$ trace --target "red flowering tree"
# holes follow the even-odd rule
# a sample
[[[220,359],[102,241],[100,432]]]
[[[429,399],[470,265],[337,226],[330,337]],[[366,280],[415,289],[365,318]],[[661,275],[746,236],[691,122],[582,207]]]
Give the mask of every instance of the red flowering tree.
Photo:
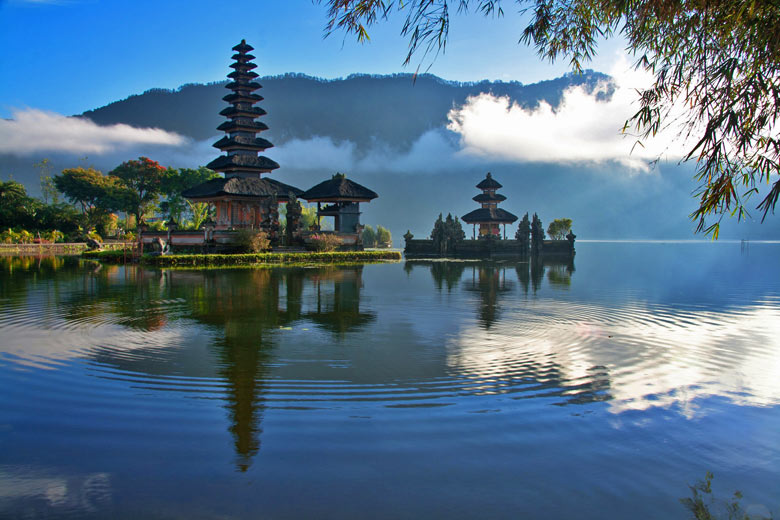
[[[133,214],[136,218],[138,225],[142,224],[144,215],[158,202],[166,175],[167,169],[157,162],[145,157],[141,157],[137,160],[132,160],[124,162],[108,174],[117,178],[126,188],[123,194],[122,209],[128,213]]]

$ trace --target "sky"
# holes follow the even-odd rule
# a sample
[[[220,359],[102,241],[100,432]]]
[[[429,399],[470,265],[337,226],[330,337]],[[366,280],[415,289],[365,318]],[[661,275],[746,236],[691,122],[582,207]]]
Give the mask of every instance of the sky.
[[[296,72],[324,78],[339,78],[354,73],[385,74],[416,71],[421,57],[405,68],[402,64],[407,52],[407,40],[400,35],[403,17],[395,14],[388,23],[377,24],[370,32],[371,42],[359,45],[351,35],[335,34],[325,39],[326,7],[309,0],[237,0],[227,3],[204,0],[0,0],[0,117],[10,118],[14,110],[35,108],[65,115],[77,114],[152,88],[175,88],[183,84],[222,81],[230,61],[230,48],[244,38],[254,47],[260,76]],[[540,60],[531,48],[517,43],[524,23],[521,15],[511,10],[512,3],[507,3],[504,17],[495,19],[476,14],[453,14],[448,45],[444,54],[422,63],[422,68],[445,79],[461,81],[500,80],[530,83],[557,77],[570,70],[566,61],[553,64]],[[606,71],[622,53],[623,41],[616,39],[602,43],[600,53],[589,68]]]

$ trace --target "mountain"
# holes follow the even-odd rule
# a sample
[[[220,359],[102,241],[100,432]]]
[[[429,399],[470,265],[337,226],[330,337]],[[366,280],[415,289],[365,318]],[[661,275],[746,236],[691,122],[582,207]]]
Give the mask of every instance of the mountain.
[[[463,83],[447,81],[429,74],[419,75],[416,79],[410,74],[379,76],[354,74],[344,79],[326,80],[300,74],[261,77],[257,80],[263,87],[258,93],[265,98],[260,104],[269,114],[262,119],[272,129],[266,133],[274,144],[281,145],[292,139],[307,139],[317,136],[328,136],[336,142],[349,141],[355,143],[359,150],[364,150],[378,141],[400,149],[408,149],[424,132],[447,125],[447,112],[454,106],[463,104],[468,97],[487,92],[500,96],[507,96],[522,106],[531,107],[544,100],[554,106],[558,104],[565,89],[575,85],[582,85],[589,91],[610,78],[598,72],[588,71],[581,75],[569,74],[559,78],[529,85],[513,82],[493,82]],[[184,85],[176,90],[154,89],[82,114],[100,125],[120,123],[141,127],[157,127],[201,140],[215,136],[215,128],[225,119],[218,114],[226,105],[222,98],[227,92],[224,87],[227,82]]]
[[[692,166],[661,162],[651,169],[637,172],[619,163],[561,160],[553,142],[549,159],[523,163],[494,156],[464,154],[462,136],[447,130],[449,111],[463,106],[471,96],[487,93],[508,98],[509,103],[532,109],[546,101],[553,112],[564,109],[567,89],[576,86],[600,100],[609,100],[615,91],[610,77],[591,71],[527,85],[516,82],[457,83],[426,74],[415,78],[408,74],[385,76],[353,75],[343,79],[327,80],[296,74],[258,78],[264,100],[260,104],[268,113],[262,120],[271,128],[262,135],[276,145],[265,153],[282,165],[272,177],[305,190],[339,171],[379,193],[379,198],[361,206],[363,223],[384,225],[392,231],[396,245],[407,228],[418,237],[427,236],[438,213],[462,215],[475,208],[476,185],[489,170],[505,186],[500,192],[508,198],[501,206],[521,217],[525,212],[538,213],[544,223],[563,216],[574,220],[574,232],[582,239],[697,239],[688,216],[696,207]],[[138,146],[100,154],[52,153],[0,155],[0,178],[12,177],[26,184],[31,193],[38,193],[38,171],[31,165],[45,157],[51,158],[54,173],[69,166],[92,165],[106,172],[125,160],[145,155],[173,167],[197,167],[220,154],[211,146],[218,134],[226,82],[187,85],[174,90],[153,89],[79,115],[101,125],[124,124],[142,128],[159,128],[188,137],[184,146]],[[725,219],[721,238],[777,239],[780,235],[780,219],[769,217],[764,224]]]

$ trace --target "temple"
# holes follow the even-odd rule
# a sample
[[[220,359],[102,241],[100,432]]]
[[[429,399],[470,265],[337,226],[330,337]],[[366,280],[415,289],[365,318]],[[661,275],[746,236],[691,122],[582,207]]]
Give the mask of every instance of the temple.
[[[476,238],[476,225],[479,225],[479,236],[501,236],[501,226],[503,223],[503,238],[506,239],[506,224],[512,224],[519,218],[515,215],[503,209],[497,207],[497,204],[507,199],[504,196],[495,192],[503,186],[492,178],[491,172],[488,172],[485,179],[475,186],[483,192],[472,199],[480,204],[481,207],[462,216],[462,220],[467,223],[473,225],[473,237]]]
[[[260,154],[274,145],[267,140],[256,135],[269,127],[256,119],[266,114],[262,108],[254,106],[264,98],[254,92],[262,86],[253,80],[259,76],[252,70],[257,66],[251,61],[256,58],[248,52],[254,49],[243,40],[233,48],[233,71],[226,76],[231,80],[225,87],[233,92],[222,99],[231,105],[219,113],[229,119],[216,128],[226,135],[212,145],[225,153],[208,164],[208,168],[223,173],[224,177],[211,180],[185,191],[182,196],[196,202],[205,202],[214,205],[216,212],[214,230],[226,230],[246,228],[264,230],[274,239],[278,231],[278,204],[285,202],[295,202],[295,198],[304,192],[300,189],[263,176],[280,167],[278,163]]]
[[[517,221],[518,217],[504,209],[498,208],[498,204],[506,200],[506,196],[496,193],[502,186],[488,172],[483,180],[475,186],[483,192],[472,198],[482,206],[462,216],[462,221],[473,225],[472,239],[468,240],[457,217],[453,218],[451,214],[444,219],[440,213],[429,238],[415,239],[413,234],[409,231],[404,235],[405,243],[404,253],[407,258],[468,258],[491,259],[513,258],[532,261],[536,264],[543,260],[547,261],[568,262],[575,256],[574,241],[576,237],[570,229],[564,240],[558,239],[545,240],[542,223],[537,214],[533,214],[533,221],[529,220],[527,212],[518,225],[513,237],[507,238],[506,225]],[[479,233],[475,232],[479,224]],[[503,237],[501,230],[503,224]]]
[[[317,210],[318,226],[322,217],[334,217],[334,224],[333,229],[338,233],[351,234],[360,232],[359,212],[359,202],[369,202],[379,196],[375,192],[349,179],[343,174],[337,173],[330,179],[320,183],[299,196],[309,202],[317,202]],[[322,202],[331,204],[322,207]]]

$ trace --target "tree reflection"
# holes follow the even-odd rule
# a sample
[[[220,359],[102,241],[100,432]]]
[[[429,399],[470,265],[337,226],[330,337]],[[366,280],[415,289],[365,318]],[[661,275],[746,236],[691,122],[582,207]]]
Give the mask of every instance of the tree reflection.
[[[498,264],[485,264],[471,266],[471,281],[466,285],[467,290],[477,292],[481,299],[478,314],[479,321],[485,329],[489,329],[498,319],[500,310],[499,300],[501,295],[511,292],[514,288],[514,283],[506,278],[506,266]]]

